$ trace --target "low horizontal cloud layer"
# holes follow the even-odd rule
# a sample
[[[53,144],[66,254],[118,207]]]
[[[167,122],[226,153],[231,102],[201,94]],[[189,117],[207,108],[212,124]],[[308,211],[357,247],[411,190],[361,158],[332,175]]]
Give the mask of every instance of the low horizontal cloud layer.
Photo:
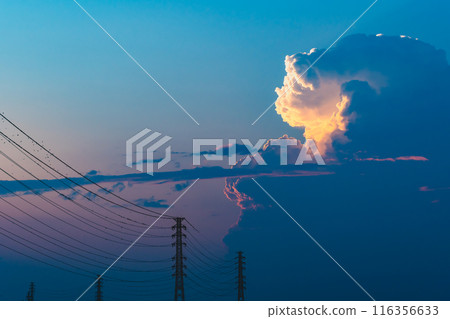
[[[210,167],[201,167],[176,171],[172,171],[155,173],[153,176],[143,173],[128,174],[120,175],[96,175],[90,179],[96,183],[115,183],[120,184],[124,182],[133,183],[141,183],[156,182],[160,183],[185,181],[184,183],[178,184],[173,191],[180,191],[188,186],[190,180],[201,179],[210,179],[232,177],[248,177],[265,176],[269,175],[274,176],[310,176],[332,174],[325,169],[320,168],[315,165],[301,166],[296,166],[291,165],[277,167],[269,166],[245,167],[233,169],[226,169],[218,166]],[[52,191],[52,189],[63,190],[80,185],[89,185],[90,182],[82,178],[71,178],[75,183],[68,182],[67,180],[61,179],[45,180],[46,185],[37,180],[7,181],[0,181],[0,195],[12,196],[14,193],[33,194],[28,190],[30,188],[37,193]]]

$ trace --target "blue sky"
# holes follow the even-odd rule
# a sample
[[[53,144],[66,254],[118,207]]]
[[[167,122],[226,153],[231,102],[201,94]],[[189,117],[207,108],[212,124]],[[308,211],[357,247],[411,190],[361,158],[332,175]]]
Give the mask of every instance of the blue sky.
[[[80,1],[87,11],[200,122],[198,126],[101,30],[72,0],[42,1],[1,1],[0,6],[0,101],[5,115],[83,173],[95,170],[91,175],[97,182],[138,204],[157,210],[167,207],[192,181],[193,173],[203,178],[170,213],[185,216],[210,240],[214,253],[232,259],[236,250],[244,249],[248,258],[249,300],[354,299],[367,301],[367,296],[300,231],[248,177],[249,171],[236,169],[236,178],[224,178],[221,170],[180,170],[144,178],[125,165],[125,141],[146,127],[173,137],[171,150],[179,152],[177,160],[189,160],[193,138],[279,138],[285,134],[301,139],[304,129],[289,124],[304,120],[296,111],[319,110],[315,117],[327,112],[329,92],[299,88],[307,102],[290,93],[254,125],[250,124],[278,97],[274,89],[283,87],[285,76],[298,72],[323,50],[302,56],[313,48],[325,49],[373,2],[369,1],[294,1],[272,2],[248,1]],[[378,299],[448,299],[448,258],[442,256],[448,248],[448,159],[448,101],[450,36],[448,15],[450,4],[444,1],[379,1],[304,78],[305,84],[316,83],[319,73],[322,86],[332,83],[331,98],[350,98],[347,107],[342,113],[346,127],[316,140],[327,147],[327,168],[306,167],[301,175],[288,172],[281,179],[278,173],[258,179],[283,205]],[[10,288],[11,296],[0,290],[0,298],[20,300],[29,281],[38,281],[44,298],[72,299],[90,283],[91,277],[80,280],[2,249],[1,263],[11,275],[3,282]],[[17,186],[16,192],[45,209],[36,209],[0,189],[0,195],[52,226],[69,235],[118,255],[123,247],[98,236],[96,224],[81,226],[95,232],[89,236],[65,223],[75,219],[62,210],[41,201],[42,194],[104,227],[107,220],[91,216],[40,184],[36,196]],[[2,202],[0,210],[45,232],[53,233]],[[20,180],[33,179],[2,157],[0,168],[13,171]],[[31,240],[37,239],[2,219],[0,226]],[[56,181],[50,183],[87,206],[91,204]],[[258,279],[271,271],[279,273],[262,290]],[[148,259],[147,252],[138,247],[129,257]],[[35,145],[16,135],[21,144],[40,155]],[[66,283],[69,291],[52,298],[62,282]],[[96,200],[107,209],[123,213],[118,206]],[[285,58],[289,55],[295,69],[286,74]],[[165,250],[156,251],[153,259],[170,257]],[[8,135],[14,132],[2,121],[0,128]],[[108,228],[101,228],[101,236],[114,237]],[[71,175],[54,160],[43,160]],[[169,298],[162,295],[157,298],[172,299],[172,282],[167,287]],[[120,289],[110,294],[111,299],[120,296]],[[98,185],[87,185],[90,190],[98,192]],[[153,280],[153,274],[145,274],[144,279]],[[29,163],[19,154],[19,163]],[[161,238],[171,238],[168,229]],[[191,299],[205,298],[191,293]],[[127,279],[143,278],[131,274]],[[267,173],[254,169],[255,175]],[[170,222],[164,221],[162,225],[170,228]],[[130,266],[125,260],[121,267]]]
[[[203,2],[111,1],[80,2],[109,32],[197,118],[201,126],[194,125],[160,89],[71,1],[16,1],[1,3],[2,70],[0,77],[4,110],[13,118],[18,120],[65,156],[76,159],[78,150],[82,149],[90,153],[89,159],[85,159],[79,164],[86,170],[95,167],[112,172],[121,170],[123,162],[115,160],[123,151],[123,141],[146,126],[175,137],[180,149],[190,145],[189,137],[202,135],[213,136],[277,137],[287,133],[294,136],[297,131],[284,124],[272,109],[255,127],[248,126],[276,97],[274,89],[281,86],[284,73],[284,56],[327,46],[369,5],[370,1],[331,1],[239,2],[227,1]],[[364,18],[356,24],[348,34],[358,33],[395,35],[404,34],[413,36],[448,51],[448,38],[445,14],[449,5],[441,1],[424,2],[416,1],[379,1]]]

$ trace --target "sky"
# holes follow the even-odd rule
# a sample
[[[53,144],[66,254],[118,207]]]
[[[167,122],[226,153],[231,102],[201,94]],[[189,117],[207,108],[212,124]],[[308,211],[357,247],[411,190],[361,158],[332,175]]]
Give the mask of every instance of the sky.
[[[94,202],[120,214],[129,214],[143,223],[149,222],[128,209],[89,196],[103,187],[139,205],[162,212],[188,187],[192,187],[169,214],[185,216],[195,227],[192,245],[192,281],[186,284],[203,291],[191,299],[231,298],[219,294],[203,294],[213,288],[197,286],[201,269],[217,265],[212,255],[231,260],[237,250],[244,250],[248,258],[247,295],[250,300],[365,300],[369,297],[266,196],[250,177],[254,177],[303,225],[378,300],[448,299],[448,260],[445,256],[449,208],[448,129],[449,40],[448,3],[441,1],[378,1],[303,78],[302,74],[372,2],[368,1],[286,1],[282,2],[224,1],[78,1],[201,125],[195,123],[71,0],[50,1],[17,1],[0,3],[0,89],[1,113],[63,159],[101,185],[76,186],[81,196],[23,156],[4,142],[1,149],[38,177],[49,180],[56,191],[39,182],[30,183],[34,177],[3,156],[0,160],[1,167],[36,190],[36,194],[15,182],[1,183],[43,209],[38,209],[2,189],[0,195],[47,224],[117,256],[124,247],[116,242],[106,220],[73,203],[78,201],[92,210]],[[251,139],[277,139],[285,135],[304,141],[307,137],[315,140],[328,165],[320,168],[308,164],[304,169],[271,167],[230,168],[223,163],[206,163],[195,171],[191,164],[193,138]],[[10,293],[1,289],[0,298],[22,300],[30,280],[48,288],[40,294],[43,299],[73,298],[89,286],[90,277],[76,282],[76,277],[3,249],[1,258],[10,278],[6,280]],[[172,137],[171,144],[175,161],[152,177],[125,166],[125,141],[146,127]],[[68,176],[82,178],[50,156],[2,120],[1,131]],[[58,239],[65,237],[3,202],[1,211]],[[33,242],[37,237],[3,219],[0,226]],[[167,296],[145,296],[128,286],[130,299],[172,297],[172,282],[164,282]],[[148,238],[148,242],[170,241],[171,229],[158,230],[168,237]],[[46,248],[65,255],[64,249],[44,241],[38,251]],[[158,249],[152,258],[172,258],[165,249]],[[153,259],[138,248],[132,258]],[[277,152],[268,147],[260,152],[268,158]],[[40,195],[63,204],[63,209],[48,203]],[[140,227],[133,226],[126,237],[130,240]],[[82,235],[71,223],[95,235]],[[253,126],[252,124],[268,106],[277,101]],[[130,287],[139,273],[126,276]],[[261,287],[261,280],[269,272],[274,273]],[[144,280],[154,280],[154,274],[145,273]],[[121,297],[119,287],[109,298]],[[213,253],[202,256],[206,244]],[[58,285],[66,282],[64,294]],[[11,181],[4,173],[0,179]],[[161,224],[170,227],[170,220]],[[126,260],[120,266],[130,266]]]
[[[80,148],[91,154],[79,164],[86,172],[93,168],[116,172],[122,169],[122,162],[113,161],[123,149],[123,141],[146,127],[173,136],[179,148],[189,148],[191,136],[278,137],[286,133],[293,136],[296,131],[284,124],[274,112],[269,112],[257,126],[249,126],[262,111],[276,99],[275,89],[283,83],[285,56],[330,45],[369,5],[370,1],[291,1],[276,3],[215,1],[213,5],[208,2],[178,2],[134,1],[110,1],[80,2],[157,80],[197,118],[201,125],[197,128],[174,104],[72,1],[16,1],[1,3],[1,27],[3,69],[0,75],[4,108],[13,119],[20,119],[25,126],[66,158],[76,158]],[[425,3],[414,1],[381,1],[348,32],[355,33],[398,35],[403,34],[416,37],[448,52],[448,39],[445,16],[447,3],[440,1]],[[29,114],[28,118],[21,119],[23,113]]]

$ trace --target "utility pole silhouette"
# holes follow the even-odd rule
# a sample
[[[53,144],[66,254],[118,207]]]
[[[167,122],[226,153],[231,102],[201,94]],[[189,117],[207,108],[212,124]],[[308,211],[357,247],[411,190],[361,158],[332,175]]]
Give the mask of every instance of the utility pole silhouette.
[[[34,282],[31,282],[29,288],[28,292],[27,293],[27,301],[34,301],[35,287],[35,286]]]
[[[171,245],[176,247],[176,254],[173,258],[175,261],[175,265],[171,266],[175,269],[175,273],[171,276],[175,277],[175,294],[174,299],[175,301],[180,300],[185,301],[184,288],[184,269],[187,267],[183,264],[186,257],[183,257],[183,246],[187,245],[183,241],[183,237],[187,237],[182,231],[187,229],[182,223],[184,218],[178,216],[175,220],[176,224],[171,229],[176,231],[172,236],[172,238],[175,238],[175,242]]]
[[[238,294],[238,301],[244,301],[245,279],[245,277],[243,273],[245,269],[244,265],[246,264],[245,259],[246,259],[243,255],[243,251],[239,251],[238,254],[238,258],[237,256],[238,262],[237,261],[238,267]]]
[[[102,289],[103,283],[103,277],[102,279],[100,275],[97,275],[98,281],[97,279],[96,286],[96,301],[103,301]]]

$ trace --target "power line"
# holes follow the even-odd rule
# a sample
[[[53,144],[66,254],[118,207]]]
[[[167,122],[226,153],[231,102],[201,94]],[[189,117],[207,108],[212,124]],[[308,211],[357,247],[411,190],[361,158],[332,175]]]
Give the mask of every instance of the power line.
[[[85,243],[69,235],[65,232],[63,232],[47,224],[36,218],[22,209],[11,203],[4,198],[0,197],[0,201],[1,200],[7,203],[30,218],[63,236],[78,243],[95,250],[108,255],[115,257],[115,254],[110,253],[106,251]],[[29,231],[31,229],[51,239],[59,242],[70,247],[84,252],[90,254],[107,259],[113,260],[113,258],[98,254],[70,244],[43,233],[34,228],[19,221],[13,217],[8,215],[4,212],[0,212],[1,216],[17,226]],[[17,197],[36,208],[40,209],[43,212],[53,216],[51,213],[48,213],[19,195],[16,195]],[[121,261],[130,262],[153,262],[151,261],[134,259],[130,258],[125,258]],[[151,247],[169,247],[170,243],[166,245],[154,245]],[[9,189],[1,185],[0,186],[9,191]],[[26,228],[23,228],[17,224],[23,225]],[[15,221],[16,222],[12,222],[11,219]]]
[[[67,177],[63,174],[46,163],[24,148],[9,137],[0,131],[0,135],[4,138],[19,151],[55,179],[67,187],[83,197],[95,205],[123,219],[136,223],[136,225],[127,223],[123,221],[113,220],[126,225],[143,228],[146,228],[148,225],[142,222],[137,221],[129,217],[124,216],[113,211],[114,210],[109,209],[103,205],[98,204],[97,202],[88,196],[82,193],[74,187],[64,181]],[[42,165],[48,166],[47,167],[55,172],[64,179],[59,179],[47,169]],[[86,190],[90,194],[97,196],[97,194],[84,187],[80,185],[74,184]],[[110,218],[109,216],[105,218]]]
[[[2,227],[0,227],[1,233],[0,231],[0,235],[8,238],[20,244],[24,245],[24,244],[18,240],[10,236],[13,236],[33,246],[35,246],[45,251],[53,254],[82,264],[88,266],[99,267],[105,266],[109,265],[98,261],[93,261],[101,265],[96,265],[89,262],[84,261],[58,252],[54,250],[43,246],[35,242],[29,240],[23,237],[13,233]],[[120,267],[115,267],[113,271],[137,272],[155,272],[170,271],[171,267],[162,268],[156,269],[151,269],[142,270],[132,269]],[[64,261],[58,260],[60,263]],[[26,244],[25,246],[29,247]],[[86,258],[88,257],[83,257]],[[69,264],[72,265],[74,264]]]
[[[96,212],[77,202],[57,190],[46,182],[38,178],[33,174],[15,161],[5,154],[4,152],[0,151],[0,154],[38,181],[64,198],[69,201],[88,212],[96,215]],[[134,236],[137,234],[131,234],[120,231],[104,226],[90,220],[90,222],[98,226],[124,235],[129,235]],[[52,203],[56,207],[63,209],[75,215],[78,215],[68,208],[64,208],[58,204],[51,200],[47,198],[45,200]],[[28,186],[25,186],[31,191],[39,197],[44,198],[44,196],[34,190]],[[96,229],[108,235],[121,239],[121,238],[106,232],[101,229],[94,227]],[[8,173],[4,170],[0,169],[2,171],[10,177],[13,178],[12,175]],[[18,182],[22,185],[26,185],[22,182],[14,178]],[[82,222],[86,224],[88,222],[83,219]],[[74,217],[78,220],[78,218]]]
[[[172,228],[175,232],[172,236],[163,234],[148,234],[144,238],[176,238],[173,244],[176,253],[174,258],[175,300],[185,300],[185,279],[188,287],[199,293],[209,296],[224,297],[230,296],[234,289],[232,272],[236,270],[233,261],[219,256],[202,241],[196,235],[204,236],[185,218],[166,215],[136,204],[99,185],[93,178],[82,174],[34,139],[0,113],[2,118],[30,140],[33,145],[31,152],[0,130],[0,136],[26,158],[23,165],[1,150],[0,155],[29,175],[47,190],[52,191],[71,205],[62,204],[44,195],[38,190],[1,167],[1,172],[42,201],[37,205],[7,188],[4,183],[0,183],[1,187],[9,193],[54,219],[88,235],[99,238],[111,243],[124,245],[129,242],[127,237],[136,235],[138,230],[128,227],[145,228],[147,224],[119,213],[94,201],[97,197],[119,208],[148,217],[174,219],[176,224]],[[37,228],[28,225],[2,211],[0,217],[34,237],[32,239],[19,235],[9,228],[0,227],[0,236],[8,240],[0,242],[0,246],[46,265],[68,272],[86,277],[93,278],[98,268],[107,265],[96,257],[111,260],[112,253],[88,244],[45,222],[1,196],[0,200],[52,231],[51,235],[41,231]],[[171,273],[172,267],[163,265],[158,269],[116,267],[112,270],[118,272],[135,273],[134,277],[125,279],[108,276],[97,277],[96,286],[96,300],[104,300],[103,289],[106,280],[113,291],[121,288],[121,294],[145,297],[168,290],[169,276],[154,277],[151,279],[137,280],[137,274],[152,273]],[[81,177],[70,177],[54,167],[54,163],[44,161],[33,153],[43,150],[47,159],[54,159]],[[26,167],[28,163],[27,158],[63,186],[41,178]],[[243,264],[238,260],[238,294],[243,296],[244,285],[243,280]],[[72,191],[102,210],[101,212],[65,193],[65,189]],[[146,260],[123,258],[126,262],[167,263],[172,259]],[[50,205],[70,217],[69,221],[41,207]],[[152,245],[145,243],[135,245],[142,248],[155,247],[167,247],[171,244]],[[10,246],[9,242],[28,248],[23,251]],[[192,233],[182,224],[185,220],[197,233]],[[91,191],[86,185],[98,186],[98,191]],[[189,260],[190,268],[186,269],[186,255],[193,258]],[[84,211],[82,216],[73,205]],[[114,200],[109,199],[101,194],[113,196]],[[158,229],[167,229],[170,227],[157,226]],[[27,251],[37,253],[39,257],[34,256]],[[84,245],[87,249],[82,248],[77,245]],[[64,236],[65,240],[61,240],[60,236]],[[185,232],[190,235],[187,239]],[[152,286],[144,285],[149,282]],[[79,223],[85,225],[80,228]],[[185,278],[187,272],[189,276]]]
[[[90,183],[98,187],[103,191],[131,205],[141,209],[152,213],[161,216],[162,214],[150,209],[138,205],[114,193],[100,185],[85,175],[84,175],[67,163],[61,159],[34,139],[6,117],[5,115],[0,113],[0,116],[21,133],[38,146],[58,161],[70,169],[82,178],[86,180]],[[96,194],[97,196],[114,204],[120,206],[129,210],[131,209],[109,200],[100,195]],[[65,178],[83,188],[85,188],[77,183],[70,178],[65,176]],[[174,218],[174,216],[166,215],[160,218]],[[90,192],[90,190],[86,190]],[[141,212],[137,212],[141,214]]]
[[[47,211],[41,209],[44,213],[48,214],[62,222],[70,226],[75,228],[80,231],[87,233],[95,237],[105,240],[109,242],[113,242],[122,245],[127,245],[131,242],[127,242],[124,238],[117,237],[106,232],[100,228],[93,226],[86,219],[78,218],[76,213],[68,209],[63,207],[52,200],[44,196],[13,176],[2,168],[0,168],[0,171],[4,173],[8,176],[13,179],[20,184],[47,203],[56,208],[80,222],[94,229],[114,238],[121,240],[119,241],[99,235],[85,229],[81,228],[58,217],[52,214]],[[147,244],[137,244],[136,247],[147,247]]]

